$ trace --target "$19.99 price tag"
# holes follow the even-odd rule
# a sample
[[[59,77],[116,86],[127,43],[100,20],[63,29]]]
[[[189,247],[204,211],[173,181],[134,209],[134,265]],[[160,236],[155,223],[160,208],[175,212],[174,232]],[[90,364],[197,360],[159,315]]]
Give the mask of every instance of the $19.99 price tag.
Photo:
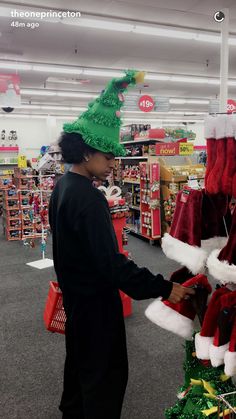
[[[144,112],[149,112],[153,110],[155,105],[155,103],[152,97],[147,95],[144,95],[140,97],[138,104],[140,110]]]

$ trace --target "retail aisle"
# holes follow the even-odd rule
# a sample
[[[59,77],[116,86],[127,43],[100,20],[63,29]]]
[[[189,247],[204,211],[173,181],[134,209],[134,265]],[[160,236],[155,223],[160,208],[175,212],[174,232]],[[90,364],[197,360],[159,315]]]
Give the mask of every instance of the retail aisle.
[[[6,242],[1,235],[0,242],[0,361],[1,365],[0,382],[0,418],[7,419],[60,419],[61,415],[57,408],[61,392],[64,355],[64,340],[63,336],[45,331],[42,318],[45,301],[48,290],[48,282],[55,278],[53,269],[48,269],[41,271],[25,266],[26,262],[36,260],[40,257],[39,248],[31,249],[18,242]],[[144,316],[144,311],[149,301],[142,301],[133,303],[133,315],[126,320],[130,367],[129,383],[124,404],[122,419],[164,419],[163,408],[173,405],[177,388],[182,382],[182,361],[183,355],[182,340],[152,325]],[[160,249],[130,236],[129,241],[129,249],[138,264],[147,266],[154,272],[161,272],[167,275],[178,265],[168,261],[163,255]],[[50,257],[50,243],[46,253]]]

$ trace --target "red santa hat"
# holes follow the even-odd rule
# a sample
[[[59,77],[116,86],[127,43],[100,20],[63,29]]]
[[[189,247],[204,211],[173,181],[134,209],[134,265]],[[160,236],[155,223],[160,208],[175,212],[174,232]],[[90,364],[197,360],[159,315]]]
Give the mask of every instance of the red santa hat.
[[[234,210],[231,227],[227,243],[221,250],[219,249],[213,250],[208,258],[207,262],[207,266],[211,275],[218,280],[223,284],[232,283],[236,284],[236,210]]]
[[[165,233],[162,242],[162,247],[163,251],[167,257],[176,261],[185,266],[195,275],[198,273],[203,272],[206,260],[210,252],[217,247],[223,247],[226,241],[226,233],[224,229],[222,213],[227,209],[226,205],[227,197],[222,198],[221,200],[212,198],[202,190],[194,190],[186,187],[178,193],[176,200],[176,206],[171,226],[170,233]]]
[[[194,329],[193,326],[193,321],[196,315],[196,310],[192,302],[192,297],[186,300],[182,300],[180,303],[174,304],[166,300],[165,301],[158,299],[149,305],[145,312],[146,317],[150,320],[157,325],[178,335],[182,337],[187,340],[191,340]],[[199,273],[198,275],[186,281],[182,285],[186,287],[201,287],[205,289],[210,295],[211,291],[211,287],[206,276]]]
[[[220,302],[221,310],[218,317],[217,322],[217,326],[213,341],[214,342],[210,345],[209,352],[211,363],[213,367],[217,367],[224,364],[224,356],[229,346],[230,337],[232,328],[233,321],[235,309],[234,307],[236,304],[236,291],[230,291],[220,297]]]
[[[226,141],[227,143],[226,134],[226,129],[227,115],[220,115],[216,117],[216,157],[214,165],[208,176],[207,183],[207,190],[210,194],[214,194],[222,192],[222,179],[223,173],[226,163]]]
[[[224,358],[225,368],[224,370],[226,375],[229,376],[235,376],[236,374],[236,314],[234,317],[234,321],[231,333],[229,348],[226,352]]]
[[[171,282],[175,282],[181,284],[195,276],[192,272],[188,270],[188,268],[184,266],[179,269],[175,271],[171,274],[170,279]]]
[[[221,296],[222,296],[230,291],[226,287],[222,287],[217,289],[212,295],[206,311],[203,323],[200,332],[195,335],[195,343],[196,355],[198,359],[205,360],[209,360],[210,356],[209,352],[210,346],[213,342],[214,337],[217,327],[217,322],[218,316],[220,312],[221,307],[220,300]]]

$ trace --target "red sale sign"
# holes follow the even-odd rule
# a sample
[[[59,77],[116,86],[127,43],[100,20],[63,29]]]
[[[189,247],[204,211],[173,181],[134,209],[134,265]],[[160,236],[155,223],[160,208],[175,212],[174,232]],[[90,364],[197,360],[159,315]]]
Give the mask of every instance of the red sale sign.
[[[155,103],[152,97],[147,95],[144,95],[140,97],[138,104],[140,110],[144,112],[150,112],[154,109]]]
[[[236,113],[236,101],[231,99],[228,99],[227,104],[227,113],[233,114],[231,113]]]

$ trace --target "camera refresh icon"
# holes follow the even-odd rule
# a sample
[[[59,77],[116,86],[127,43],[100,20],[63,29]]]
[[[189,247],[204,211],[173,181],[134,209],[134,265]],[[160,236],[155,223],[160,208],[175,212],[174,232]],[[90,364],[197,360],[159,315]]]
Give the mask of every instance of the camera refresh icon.
[[[225,18],[225,14],[221,11],[216,11],[218,12],[215,12],[214,16],[214,20],[218,23],[219,23],[223,22]]]

